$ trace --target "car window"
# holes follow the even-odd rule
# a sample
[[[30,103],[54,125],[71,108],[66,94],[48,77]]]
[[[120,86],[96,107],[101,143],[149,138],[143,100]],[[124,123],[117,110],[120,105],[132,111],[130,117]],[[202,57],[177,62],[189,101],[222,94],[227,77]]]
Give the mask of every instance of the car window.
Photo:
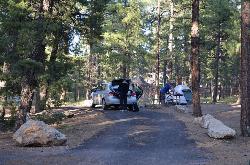
[[[91,92],[96,92],[97,90],[97,88],[93,88],[92,90],[91,88]]]
[[[109,88],[109,89],[113,91],[116,90],[114,91],[118,90],[119,85],[113,85],[115,86],[110,85]]]
[[[103,83],[100,87],[100,90],[105,90],[105,85]]]
[[[107,84],[100,84],[102,85],[98,86],[98,91],[106,90],[106,88]]]
[[[109,89],[109,84],[105,84],[105,90]]]
[[[99,86],[97,87],[92,89],[91,92],[96,92],[101,91],[101,87]]]

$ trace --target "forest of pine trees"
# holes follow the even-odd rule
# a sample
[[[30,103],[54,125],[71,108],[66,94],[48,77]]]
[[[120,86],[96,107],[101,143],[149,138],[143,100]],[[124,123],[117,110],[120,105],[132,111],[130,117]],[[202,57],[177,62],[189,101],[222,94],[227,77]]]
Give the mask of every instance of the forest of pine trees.
[[[184,0],[83,0],[0,0],[0,63],[2,70],[1,77],[2,115],[5,107],[9,104],[10,98],[20,97],[20,102],[18,106],[16,128],[25,122],[26,116],[30,111],[31,105],[35,98],[38,105],[37,111],[41,111],[48,107],[48,100],[53,100],[54,105],[59,106],[66,101],[76,101],[88,99],[91,89],[102,81],[109,81],[115,78],[126,78],[141,77],[145,78],[152,73],[156,74],[156,84],[157,89],[167,82],[181,82],[191,87],[193,92],[193,115],[198,116],[202,115],[201,103],[204,98],[214,103],[224,98],[233,96],[240,100],[242,106],[241,127],[243,136],[250,136],[250,98],[249,37],[249,0],[208,0],[204,1],[194,0],[190,1]]]

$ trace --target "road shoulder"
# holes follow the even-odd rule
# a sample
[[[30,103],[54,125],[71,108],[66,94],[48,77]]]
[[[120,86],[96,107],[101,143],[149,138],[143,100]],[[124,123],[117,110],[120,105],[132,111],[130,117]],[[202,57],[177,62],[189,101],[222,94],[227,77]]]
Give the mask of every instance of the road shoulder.
[[[185,123],[186,127],[187,127],[187,131],[191,139],[194,139],[198,147],[200,147],[208,151],[207,156],[209,159],[209,165],[219,164],[222,165],[245,165],[249,163],[250,157],[250,138],[240,136],[240,109],[239,105],[212,104],[202,104],[201,107],[204,114],[212,114],[216,118],[220,120],[228,126],[236,130],[237,134],[235,139],[227,139],[221,140],[215,139],[208,137],[206,129],[202,128],[196,123],[194,122],[194,118],[192,115],[192,106],[190,105],[186,108],[189,108],[189,113],[181,113],[176,111],[174,107],[164,107],[167,111],[175,116],[179,120]]]

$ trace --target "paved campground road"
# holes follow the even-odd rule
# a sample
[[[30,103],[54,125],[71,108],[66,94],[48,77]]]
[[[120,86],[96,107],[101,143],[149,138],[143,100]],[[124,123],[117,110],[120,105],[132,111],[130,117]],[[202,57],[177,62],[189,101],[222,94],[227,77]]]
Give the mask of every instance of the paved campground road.
[[[207,160],[204,151],[198,148],[193,140],[189,139],[187,134],[185,131],[185,125],[173,118],[173,116],[161,110],[145,110],[138,112],[129,112],[113,111],[109,110],[104,112],[105,117],[109,120],[98,124],[112,123],[112,125],[76,148],[68,149],[48,148],[47,150],[33,151],[14,152],[0,151],[0,165],[12,165],[14,164],[31,165],[91,165],[199,165],[206,164]]]

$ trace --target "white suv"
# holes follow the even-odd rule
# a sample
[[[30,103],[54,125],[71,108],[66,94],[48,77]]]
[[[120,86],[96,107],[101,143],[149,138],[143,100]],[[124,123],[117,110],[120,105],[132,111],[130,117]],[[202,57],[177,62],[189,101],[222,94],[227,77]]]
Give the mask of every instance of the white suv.
[[[102,83],[99,87],[92,89],[91,97],[93,102],[91,107],[95,107],[97,105],[102,105],[102,106],[104,110],[109,108],[109,107],[113,106],[117,107],[120,106],[120,102],[118,90],[119,84],[118,80],[113,80],[112,82],[106,83]],[[133,109],[136,104],[137,107],[137,102],[136,95],[134,91],[133,92],[131,86],[130,89],[127,95],[127,103],[129,110],[133,110]]]

